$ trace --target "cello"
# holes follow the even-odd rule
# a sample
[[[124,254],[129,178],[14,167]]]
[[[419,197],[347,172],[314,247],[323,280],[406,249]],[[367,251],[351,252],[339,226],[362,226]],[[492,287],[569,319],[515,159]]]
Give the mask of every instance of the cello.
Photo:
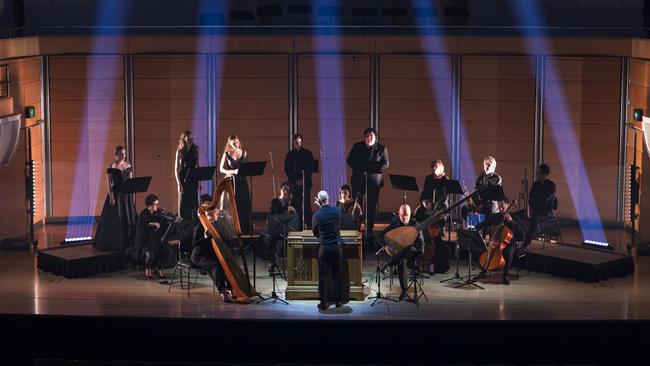
[[[504,224],[506,223],[502,223],[493,230],[490,236],[490,241],[488,245],[488,249],[482,253],[479,260],[480,268],[489,271],[493,271],[502,270],[506,264],[505,259],[503,256],[503,252],[514,236],[513,231]],[[509,213],[510,209],[514,206],[514,202],[502,213],[505,215]]]

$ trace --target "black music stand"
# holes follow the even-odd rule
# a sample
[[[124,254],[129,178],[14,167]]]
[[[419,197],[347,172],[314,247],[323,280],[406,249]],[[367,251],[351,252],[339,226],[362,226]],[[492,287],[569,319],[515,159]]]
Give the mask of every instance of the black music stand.
[[[200,167],[196,168],[195,172],[195,176],[197,181],[211,181],[213,178],[216,170],[216,166],[207,166],[203,167]]]
[[[152,178],[151,176],[146,176],[142,177],[137,177],[131,178],[126,180],[122,189],[122,193],[132,194],[136,195],[138,193],[147,192]],[[125,249],[120,247],[120,253]],[[119,245],[121,246],[122,241]]]
[[[277,215],[269,215],[267,222],[267,235],[271,238],[275,234],[279,234],[283,241],[284,264],[281,273],[281,278],[286,279],[287,235],[289,231],[299,231],[300,224],[298,215],[295,213],[287,213],[289,214]],[[280,271],[276,263],[275,267]]]
[[[283,251],[285,258],[284,260],[286,265],[286,257],[287,237],[288,229],[295,231],[299,224],[298,216],[295,212],[290,214],[278,215],[268,215],[268,234],[269,242],[275,236],[274,233],[280,229],[282,230],[281,234],[283,246]],[[262,303],[273,298],[273,303],[276,303],[278,300],[287,305],[289,304],[288,302],[277,295],[276,288],[276,271],[274,270],[280,271],[277,265],[277,257],[276,260],[271,266],[270,270],[272,278],[272,291],[271,295],[256,302],[256,304]],[[280,273],[281,278],[286,279],[286,274]]]
[[[306,203],[305,180],[305,171],[303,170],[301,171],[302,177],[302,187],[301,191],[302,197],[301,206],[302,204],[301,219],[302,228],[300,231],[308,226],[306,226],[305,207]],[[312,162],[312,174],[314,173],[318,173],[319,171],[319,160],[313,159]],[[312,184],[313,186],[313,181]]]
[[[402,190],[403,198],[403,204],[406,204],[406,191],[413,191],[418,192],[419,190],[415,177],[410,176],[398,175],[394,175],[390,174],[389,177],[391,184],[392,188]]]
[[[253,238],[253,225],[252,216],[253,194],[253,177],[263,175],[267,162],[265,161],[259,161],[255,162],[247,162],[241,164],[238,170],[237,177],[250,177],[250,188],[249,197],[250,201],[249,214],[249,239],[250,239],[253,251],[253,287],[256,287],[256,269],[255,246]]]
[[[433,179],[434,193],[436,189],[443,190],[447,195],[454,194],[452,195],[464,194],[463,188],[457,180],[447,179],[438,179],[434,180]],[[456,253],[457,261],[456,271],[454,276],[440,281],[442,283],[462,278],[459,273],[460,256],[459,255],[459,245],[456,241],[455,255]],[[451,213],[450,216],[447,220],[447,245],[449,249],[451,241]]]
[[[471,288],[476,287],[480,289],[485,289],[475,283],[475,279],[471,272],[472,256],[472,251],[481,253],[486,251],[487,247],[483,239],[477,230],[471,230],[459,229],[457,232],[458,237],[457,241],[462,247],[468,251],[468,271],[467,280],[460,284],[453,287],[456,288],[467,286]]]

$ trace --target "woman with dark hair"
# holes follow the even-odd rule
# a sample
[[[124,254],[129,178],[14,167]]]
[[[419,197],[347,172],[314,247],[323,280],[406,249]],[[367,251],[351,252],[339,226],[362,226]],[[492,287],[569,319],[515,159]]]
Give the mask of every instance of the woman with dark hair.
[[[139,214],[136,247],[144,253],[145,271],[146,277],[151,278],[154,271],[161,278],[165,278],[162,268],[163,264],[168,263],[172,255],[172,251],[166,243],[162,243],[161,239],[164,234],[167,225],[167,221],[162,215],[159,205],[158,197],[153,194],[149,194],[145,199],[145,204],[146,208]]]
[[[95,234],[94,243],[95,248],[99,251],[117,251],[122,252],[132,245],[135,234],[136,218],[136,213],[133,194],[122,193],[123,186],[127,179],[132,177],[132,167],[126,160],[126,149],[122,146],[118,146],[114,148],[115,159],[109,166],[106,172],[108,185],[108,193],[104,203],[98,226]]]
[[[185,220],[191,220],[193,211],[198,207],[198,181],[195,175],[199,159],[199,148],[194,143],[192,131],[186,130],[180,135],[175,157],[175,176],[177,184],[178,196],[178,209],[180,217]]]
[[[250,197],[248,185],[245,177],[238,177],[238,171],[241,165],[247,161],[247,152],[243,148],[240,139],[235,134],[229,136],[222,155],[220,166],[220,172],[224,174],[226,178],[233,178],[233,183],[235,198],[241,231],[243,233],[249,233],[250,229]]]

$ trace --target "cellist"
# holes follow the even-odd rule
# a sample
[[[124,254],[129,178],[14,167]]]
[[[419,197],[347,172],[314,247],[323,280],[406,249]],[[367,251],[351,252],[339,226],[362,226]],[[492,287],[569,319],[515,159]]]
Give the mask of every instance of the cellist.
[[[516,250],[516,242],[524,240],[524,234],[519,223],[507,212],[511,204],[505,199],[498,202],[498,212],[495,213],[489,216],[475,227],[476,230],[482,231],[485,237],[485,230],[492,229],[491,233],[495,231],[493,228],[504,225],[512,231],[513,235],[512,239],[502,251],[503,258],[505,259],[505,265],[503,269],[503,275],[502,282],[505,286],[510,284],[509,275],[509,271],[512,265]],[[487,269],[483,268],[478,278],[484,278],[487,273]]]

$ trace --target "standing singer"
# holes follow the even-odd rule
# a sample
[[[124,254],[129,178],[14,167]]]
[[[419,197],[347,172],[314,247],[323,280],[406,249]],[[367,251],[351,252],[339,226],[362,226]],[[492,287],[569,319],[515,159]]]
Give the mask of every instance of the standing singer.
[[[300,222],[304,222],[308,227],[310,223],[304,221],[302,217],[310,218],[312,214],[311,204],[306,198],[311,197],[313,166],[313,155],[311,151],[303,147],[303,137],[299,132],[292,137],[293,149],[288,152],[285,157],[284,169],[288,180],[294,188],[291,204],[296,210],[298,214]],[[303,214],[303,202],[304,204],[304,217]],[[303,178],[303,171],[304,173],[304,181]]]
[[[364,130],[364,141],[355,143],[350,152],[347,159],[347,164],[351,167],[353,171],[351,179],[353,197],[358,194],[365,195],[367,188],[366,204],[367,224],[366,233],[371,235],[374,224],[378,206],[379,191],[384,185],[382,172],[389,167],[389,158],[387,148],[379,143],[376,130],[371,127]]]

